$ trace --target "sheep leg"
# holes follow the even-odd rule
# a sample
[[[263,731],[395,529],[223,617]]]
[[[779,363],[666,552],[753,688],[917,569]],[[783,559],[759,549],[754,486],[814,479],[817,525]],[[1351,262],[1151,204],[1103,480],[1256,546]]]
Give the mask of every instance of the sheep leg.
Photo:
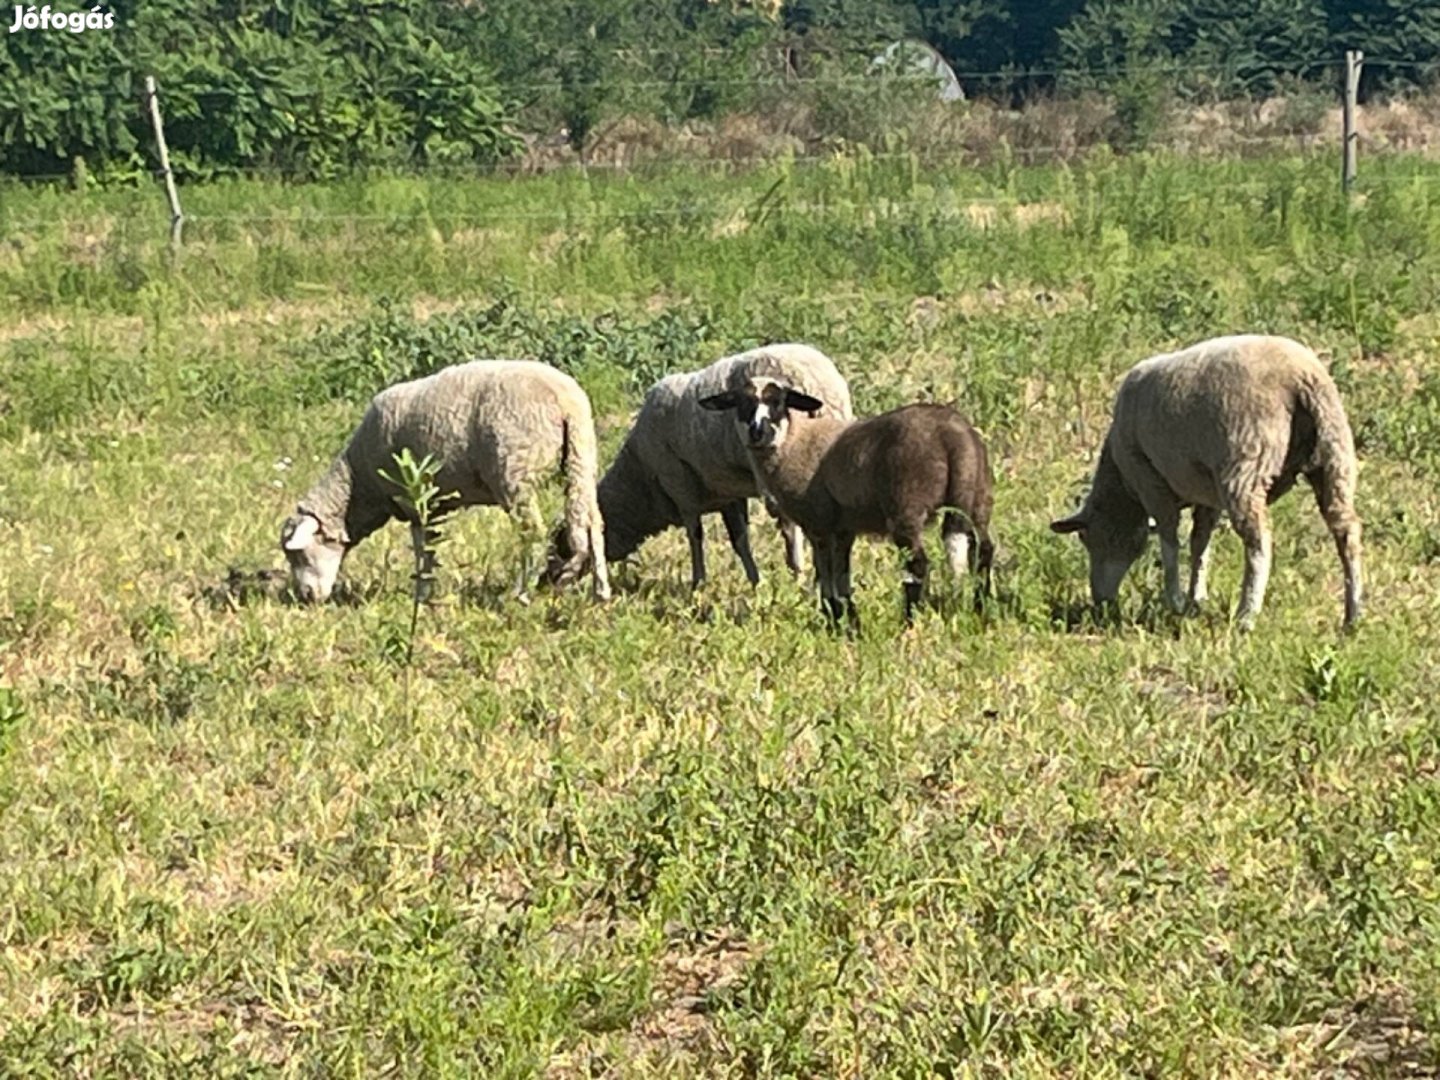
[[[1132,480],[1136,496],[1153,523],[1152,528],[1158,535],[1164,582],[1164,593],[1167,606],[1173,611],[1179,612],[1184,610],[1184,596],[1180,584],[1179,559],[1179,526],[1182,506],[1162,474],[1142,455],[1132,462]]]
[[[951,571],[957,579],[963,578],[967,572],[979,574],[974,587],[973,606],[977,612],[982,610],[985,600],[991,593],[994,546],[987,533],[959,512],[948,511],[942,522],[942,537]]]
[[[903,582],[904,604],[904,619],[907,626],[913,624],[914,609],[922,599],[929,561],[924,548],[922,531],[919,527],[907,525],[891,531],[896,546],[907,553]]]
[[[784,544],[785,560],[788,569],[797,578],[804,573],[803,539],[802,529],[794,523],[782,518],[778,523]]]
[[[817,539],[812,542],[812,552],[815,571],[815,578],[822,612],[833,621],[834,613],[830,606],[831,588],[828,551],[825,540]]]
[[[514,596],[522,605],[530,602],[529,586],[535,575],[535,568],[544,562],[546,538],[545,522],[536,498],[532,493],[517,499],[511,503],[510,512],[520,533],[522,546],[521,561]]]
[[[973,544],[972,530],[963,516],[955,511],[948,511],[944,516],[942,523],[942,539],[951,573],[958,579],[963,578],[973,566],[976,556],[972,550]]]
[[[1154,513],[1162,563],[1166,601],[1171,610],[1177,612],[1183,611],[1185,599],[1180,586],[1179,557],[1179,510],[1174,508],[1166,507]]]
[[[1247,495],[1231,497],[1227,509],[1235,529],[1244,544],[1246,559],[1239,606],[1235,615],[1241,630],[1251,629],[1263,604],[1271,566],[1272,543],[1264,492],[1256,489]]]
[[[721,511],[722,518],[730,544],[740,560],[746,577],[752,586],[758,584],[759,574],[752,552],[749,535],[748,520],[748,500],[740,499],[725,506]]]
[[[995,546],[987,531],[979,530],[978,543],[973,546],[972,556],[974,563],[973,569],[977,571],[979,578],[976,589],[975,604],[977,611],[981,608],[986,598],[992,595],[993,585],[993,566],[995,551]]]
[[[706,579],[703,526],[700,517],[696,515],[687,519],[684,524],[690,549],[692,574],[691,585],[692,591],[699,589]]]
[[[833,539],[828,536],[810,536],[817,585],[821,602],[822,611],[832,625],[838,621],[841,610],[835,595],[835,583],[833,569]]]
[[[1327,486],[1323,473],[1306,475],[1316,496],[1319,507],[1334,540],[1341,563],[1344,577],[1344,627],[1351,628],[1361,616],[1363,605],[1362,540],[1362,525],[1347,497]]]
[[[596,508],[591,511],[591,519],[587,527],[587,539],[589,544],[593,587],[592,591],[594,599],[598,601],[608,601],[611,597],[612,593],[608,572],[608,568],[603,531],[599,523],[601,518],[600,511]]]
[[[855,536],[849,532],[835,535],[832,542],[831,565],[833,585],[833,593],[838,609],[836,615],[837,620],[841,611],[845,614],[851,632],[859,632],[860,622],[857,609],[853,599],[853,593],[851,571],[851,558]]]
[[[785,518],[780,512],[778,505],[770,495],[762,493],[760,497],[767,512],[775,522],[781,534],[784,546],[786,566],[797,579],[804,573],[804,535],[799,526]]]
[[[1210,555],[1210,543],[1220,512],[1215,508],[1196,505],[1192,509],[1192,522],[1189,541],[1190,545],[1190,568],[1189,601],[1192,606],[1198,606],[1208,599],[1207,577]]]

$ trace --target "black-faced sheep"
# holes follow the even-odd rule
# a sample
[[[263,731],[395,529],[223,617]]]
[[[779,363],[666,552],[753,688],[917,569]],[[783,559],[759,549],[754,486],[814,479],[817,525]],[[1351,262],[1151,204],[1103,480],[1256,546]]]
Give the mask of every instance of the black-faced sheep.
[[[928,569],[922,530],[945,507],[942,532],[949,562],[957,577],[970,569],[980,570],[982,594],[989,591],[994,548],[988,531],[993,504],[991,472],[984,443],[971,425],[951,407],[916,403],[862,421],[820,416],[818,399],[779,380],[762,377],[700,401],[703,408],[730,413],[765,493],[774,499],[781,513],[802,527],[813,549],[822,603],[833,621],[845,614],[856,623],[850,571],[852,546],[857,535],[887,536],[907,554],[903,613],[908,624],[921,597]]]
[[[407,512],[396,499],[398,488],[380,476],[380,470],[395,474],[393,455],[407,447],[417,460],[431,454],[439,466],[434,482],[441,492],[454,495],[441,506],[444,512],[468,505],[499,505],[515,518],[527,540],[519,587],[522,595],[546,532],[535,495],[536,484],[559,467],[565,478],[564,530],[572,553],[555,576],[562,582],[575,578],[589,563],[597,599],[610,596],[601,518],[596,502],[597,451],[590,402],[575,380],[548,365],[528,361],[478,360],[449,367],[427,377],[389,387],[375,395],[348,444],[283,525],[281,541],[297,595],[306,602],[324,601],[330,595],[346,552],[391,519],[407,520]],[[431,550],[417,522],[410,523],[417,554]]]
[[[718,511],[748,580],[753,584],[760,579],[749,541],[747,500],[759,494],[755,474],[733,424],[700,407],[700,400],[740,385],[753,376],[764,375],[783,380],[816,398],[825,414],[848,419],[853,413],[848,385],[829,358],[814,348],[794,343],[771,345],[721,359],[699,371],[669,375],[652,386],[617,456],[598,484],[598,501],[605,523],[606,555],[611,562],[626,558],[650,537],[676,524],[685,527],[691,551],[691,588],[698,588],[706,576],[701,515]],[[781,517],[780,526],[785,535],[786,561],[793,573],[801,572],[800,531]],[[568,537],[558,532],[552,543],[552,566],[570,556]]]
[[[1215,339],[1139,362],[1123,379],[1090,493],[1080,511],[1051,525],[1056,532],[1077,532],[1089,553],[1091,595],[1095,604],[1113,602],[1125,574],[1144,549],[1151,517],[1159,536],[1167,600],[1177,611],[1184,606],[1178,567],[1180,510],[1192,507],[1190,602],[1205,600],[1208,545],[1221,510],[1228,514],[1246,549],[1246,563],[1236,618],[1242,627],[1250,627],[1262,606],[1270,569],[1272,544],[1267,507],[1303,476],[1312,487],[1339,554],[1345,581],[1344,624],[1350,627],[1361,614],[1361,522],[1354,509],[1357,466],[1351,429],[1335,384],[1312,351],[1287,337],[1248,335]]]

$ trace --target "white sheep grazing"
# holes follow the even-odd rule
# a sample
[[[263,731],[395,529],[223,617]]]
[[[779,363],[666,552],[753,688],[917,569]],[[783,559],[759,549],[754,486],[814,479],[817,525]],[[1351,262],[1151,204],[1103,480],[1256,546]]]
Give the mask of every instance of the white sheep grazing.
[[[847,419],[853,415],[849,387],[828,356],[807,345],[790,343],[771,345],[723,358],[697,372],[670,374],[651,387],[618,455],[598,484],[598,502],[605,522],[606,556],[612,561],[625,558],[650,537],[673,525],[683,525],[690,543],[692,589],[706,579],[701,515],[720,511],[731,543],[752,585],[760,578],[749,543],[747,499],[760,494],[754,472],[733,422],[699,406],[700,400],[744,385],[752,377],[769,375],[821,400],[821,413]],[[802,570],[802,542],[799,528],[781,518],[788,566],[797,574]],[[569,557],[567,538],[558,534],[552,546],[552,560]]]
[[[1190,602],[1205,600],[1208,544],[1220,511],[1226,512],[1245,546],[1246,562],[1237,617],[1241,627],[1250,628],[1262,605],[1270,569],[1272,544],[1267,508],[1303,475],[1315,492],[1320,510],[1337,546],[1345,580],[1344,623],[1352,626],[1362,610],[1361,523],[1353,507],[1357,467],[1351,430],[1335,384],[1312,351],[1287,337],[1251,335],[1218,338],[1140,362],[1125,376],[1117,395],[1112,422],[1085,505],[1073,516],[1051,523],[1057,533],[1077,532],[1089,552],[1091,595],[1096,604],[1112,601],[1126,572],[1146,546],[1148,518],[1153,518],[1160,542],[1167,600],[1176,611],[1183,607],[1178,564],[1180,510],[1192,507]]]
[[[522,596],[545,529],[535,495],[535,485],[559,466],[565,476],[564,530],[574,553],[557,576],[561,582],[575,578],[589,561],[597,600],[610,597],[601,517],[596,503],[597,450],[590,402],[573,378],[547,365],[529,361],[477,360],[449,367],[426,377],[392,386],[375,395],[348,444],[284,524],[281,541],[297,594],[306,602],[323,601],[330,595],[346,552],[391,519],[407,520],[396,486],[380,476],[381,470],[395,475],[394,455],[407,447],[417,460],[431,454],[439,466],[434,482],[441,492],[455,494],[441,504],[442,513],[467,505],[499,505],[515,518],[528,541],[518,589]],[[416,521],[410,524],[417,555],[430,562],[430,546]]]

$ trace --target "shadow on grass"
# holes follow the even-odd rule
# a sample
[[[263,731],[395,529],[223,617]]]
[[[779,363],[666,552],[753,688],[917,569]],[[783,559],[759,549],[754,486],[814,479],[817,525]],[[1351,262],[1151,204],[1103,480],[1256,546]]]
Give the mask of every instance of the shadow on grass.
[[[232,566],[218,583],[200,585],[195,596],[216,611],[235,611],[243,607],[262,602],[276,602],[294,605],[298,603],[289,586],[288,576],[284,571],[267,568],[248,570]]]
[[[379,578],[355,581],[342,577],[336,584],[330,598],[323,604],[304,604],[293,591],[287,571],[270,568],[248,570],[232,566],[216,584],[200,584],[193,594],[195,598],[217,612],[235,612],[244,607],[267,603],[289,608],[323,608],[329,605],[351,608],[364,607],[386,592],[386,582]]]
[[[1208,604],[1179,613],[1172,611],[1162,598],[1153,595],[1144,597],[1127,611],[1115,602],[1098,606],[1088,602],[1052,598],[1049,602],[1050,624],[1069,633],[1115,632],[1128,627],[1140,629],[1152,635],[1179,639],[1188,627],[1216,630],[1228,627],[1230,621],[1223,605]]]

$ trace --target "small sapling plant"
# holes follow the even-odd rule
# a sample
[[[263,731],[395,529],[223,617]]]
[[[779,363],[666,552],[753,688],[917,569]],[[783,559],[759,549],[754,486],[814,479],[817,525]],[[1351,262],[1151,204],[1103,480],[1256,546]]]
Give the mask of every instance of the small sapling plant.
[[[417,461],[408,446],[392,456],[396,466],[393,474],[383,469],[377,470],[382,478],[399,489],[396,498],[409,519],[415,565],[413,580],[411,614],[403,658],[405,707],[408,713],[410,671],[420,608],[431,594],[436,558],[436,549],[441,538],[441,525],[444,513],[443,503],[455,497],[454,493],[443,493],[435,481],[441,465],[429,453]]]

